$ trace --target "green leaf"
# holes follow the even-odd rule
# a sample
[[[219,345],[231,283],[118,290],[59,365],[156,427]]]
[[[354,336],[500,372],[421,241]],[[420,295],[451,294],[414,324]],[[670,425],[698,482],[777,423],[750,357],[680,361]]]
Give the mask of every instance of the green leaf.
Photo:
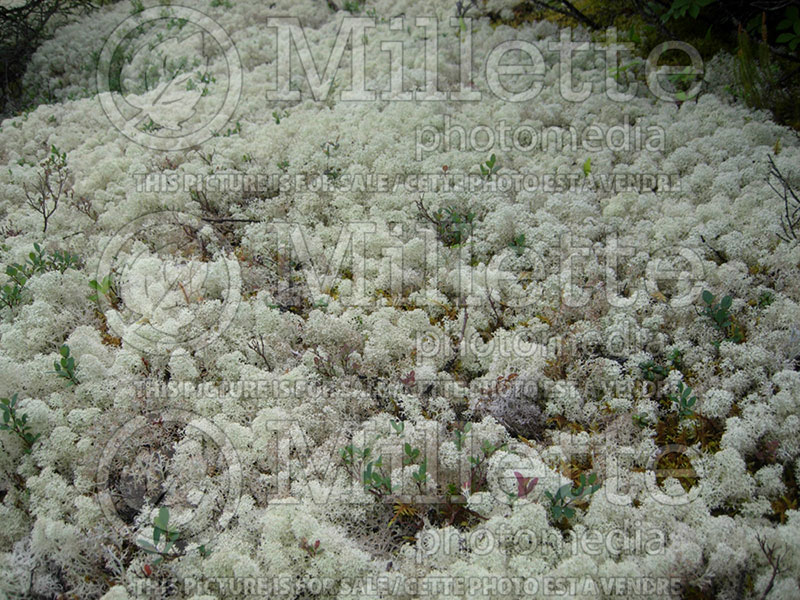
[[[169,515],[169,511],[167,507],[161,506],[158,515],[154,521],[154,525],[166,531],[168,529]]]
[[[142,539],[137,542],[140,547],[147,552],[152,553],[159,553],[158,549],[150,543]]]
[[[583,172],[585,176],[589,175],[591,171],[591,157],[587,158],[583,165]]]
[[[705,303],[710,305],[713,301],[713,294],[709,291],[707,290],[702,293],[702,298]]]

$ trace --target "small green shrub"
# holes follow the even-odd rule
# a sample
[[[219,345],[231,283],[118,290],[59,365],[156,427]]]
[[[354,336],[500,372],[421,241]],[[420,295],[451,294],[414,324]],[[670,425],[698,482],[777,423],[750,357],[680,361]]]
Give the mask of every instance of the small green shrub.
[[[557,522],[572,519],[575,515],[575,509],[571,506],[576,503],[585,501],[601,487],[600,483],[595,485],[598,476],[594,472],[587,478],[584,474],[580,474],[579,483],[574,486],[571,482],[560,487],[554,495],[545,490],[545,495],[550,501],[550,512],[553,518]]]
[[[500,170],[500,166],[496,166],[496,157],[493,153],[486,162],[479,165],[480,172],[482,177],[488,181],[490,178]]]
[[[391,477],[382,473],[383,464],[381,455],[376,461],[371,461],[367,463],[362,475],[362,480],[366,491],[380,498],[387,494],[391,494],[394,488],[392,486]],[[380,468],[381,472],[378,471]]]
[[[356,14],[360,13],[363,7],[363,0],[346,0],[343,5],[343,10],[344,10],[352,14]]]
[[[152,543],[144,539],[138,539],[139,546],[146,552],[157,556],[152,562],[153,565],[159,564],[168,554],[179,537],[179,533],[176,528],[169,526],[169,508],[161,506],[158,515],[154,520],[153,527]]]
[[[742,329],[734,322],[730,313],[730,308],[732,304],[732,297],[729,295],[724,296],[718,304],[713,294],[706,289],[702,294],[702,299],[706,306],[705,307],[703,313],[711,319],[713,327],[725,335],[725,341],[731,341],[737,343],[744,341],[744,335]],[[717,341],[713,344],[718,347],[721,342]]]
[[[427,471],[427,458],[419,465],[417,472],[413,473],[412,477],[418,487],[420,492],[424,491],[422,487],[428,480]]]
[[[468,433],[471,431],[472,425],[471,423],[466,423],[461,430],[454,430],[455,440],[455,444],[458,451],[462,450],[465,439]]]
[[[54,364],[55,373],[60,377],[66,379],[69,385],[76,385],[80,383],[76,375],[77,364],[76,363],[74,357],[70,356],[70,348],[65,344],[60,347],[59,352],[61,356],[60,361],[55,361]]]
[[[655,381],[657,376],[658,377],[666,378],[669,373],[669,369],[665,367],[658,365],[652,360],[648,360],[639,364],[639,367],[645,380],[651,381]]]
[[[0,303],[10,308],[14,308],[22,303],[23,295],[22,293],[28,281],[37,274],[55,270],[64,273],[68,268],[79,269],[81,261],[79,257],[68,252],[55,251],[48,256],[38,243],[34,243],[34,251],[30,252],[24,264],[15,263],[7,266],[5,271],[11,280],[0,289]]]
[[[694,418],[695,414],[692,408],[695,404],[697,400],[696,396],[691,396],[692,392],[692,388],[684,385],[682,381],[678,384],[677,395],[669,394],[669,400],[674,403],[677,404],[679,417],[684,418]]]
[[[0,288],[0,302],[9,308],[13,308],[22,303],[22,291],[28,279],[23,272],[14,265],[6,267],[6,274],[10,277],[11,281]]]
[[[95,292],[88,296],[89,300],[99,303],[101,297],[103,297],[110,303],[112,307],[116,307],[119,303],[119,297],[112,280],[110,276],[105,276],[100,282],[93,280],[89,281],[89,286]]]
[[[403,464],[408,465],[413,464],[419,456],[421,452],[419,448],[413,448],[410,444],[406,442],[404,446],[404,451],[405,455],[403,458]]]
[[[37,441],[41,434],[32,434],[30,430],[30,426],[28,422],[28,415],[24,413],[20,415],[18,412],[18,394],[16,393],[10,398],[0,398],[0,409],[2,412],[2,424],[0,424],[0,430],[13,432],[22,441],[25,453],[30,453],[32,449],[33,444]]]
[[[697,19],[701,9],[715,2],[717,0],[673,0],[667,11],[662,16],[662,21],[665,22],[672,20],[683,18],[688,14],[692,19]]]
[[[509,247],[513,249],[516,252],[517,256],[521,256],[523,254],[526,247],[526,238],[524,233],[517,235],[513,238],[512,242],[509,243]]]
[[[448,207],[444,211],[439,210],[432,214],[428,212],[423,203],[422,198],[416,202],[421,215],[435,226],[437,237],[445,246],[450,247],[457,246],[464,243],[471,233],[472,225],[475,217],[475,213],[471,211],[464,211],[456,207]]]

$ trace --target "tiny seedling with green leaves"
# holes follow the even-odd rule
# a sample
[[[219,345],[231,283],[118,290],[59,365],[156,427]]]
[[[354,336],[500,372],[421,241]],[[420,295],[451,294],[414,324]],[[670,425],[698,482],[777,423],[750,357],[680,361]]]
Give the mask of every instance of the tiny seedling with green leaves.
[[[80,265],[80,257],[67,252],[56,251],[48,255],[38,243],[34,243],[34,249],[23,264],[15,263],[7,266],[5,271],[10,281],[0,288],[0,304],[12,308],[21,304],[23,297],[22,292],[28,282],[34,275],[56,270],[63,274],[68,268],[77,269]]]
[[[557,522],[563,519],[569,520],[575,516],[575,508],[573,508],[574,503],[584,502],[600,488],[602,484],[594,484],[598,477],[594,472],[587,477],[583,474],[580,474],[579,483],[575,485],[569,483],[562,486],[553,495],[548,491],[544,492],[546,497],[550,500],[550,512],[554,520]]]
[[[666,367],[661,366],[657,364],[652,360],[648,360],[639,364],[639,368],[641,369],[643,378],[649,381],[655,381],[657,376],[663,378],[668,376],[670,370]]]
[[[472,424],[469,422],[465,424],[461,430],[456,429],[454,432],[455,438],[455,444],[458,451],[462,450],[465,439],[467,435],[471,430]]]
[[[473,468],[478,468],[496,452],[500,450],[504,450],[507,448],[507,444],[503,444],[499,446],[496,446],[485,440],[481,447],[481,450],[484,456],[470,456],[468,459]]]
[[[88,299],[94,302],[100,302],[100,297],[104,297],[113,307],[118,303],[119,298],[117,294],[112,280],[110,276],[106,276],[100,281],[94,280],[94,279],[89,282],[89,286],[95,292],[88,296]]]
[[[591,157],[588,157],[584,163],[582,168],[584,176],[587,177],[590,175],[591,171]]]
[[[710,291],[706,290],[702,292],[702,299],[706,306],[702,312],[712,320],[713,327],[725,335],[725,341],[731,341],[737,343],[744,341],[744,336],[741,328],[734,323],[730,310],[732,303],[732,297],[729,295],[724,296],[718,304],[714,296]],[[718,347],[720,342],[718,341],[713,344]]]
[[[152,543],[144,539],[139,539],[138,544],[146,553],[158,555],[152,562],[153,566],[159,563],[169,554],[179,536],[177,529],[169,525],[169,512],[168,508],[163,506],[159,508],[159,512],[153,523]]]
[[[507,245],[514,250],[519,257],[524,253],[526,246],[526,238],[524,232],[515,236],[512,241]]]
[[[403,458],[403,465],[409,465],[413,464],[420,455],[421,452],[419,448],[413,448],[407,441],[404,445],[404,451],[405,455]]]
[[[692,418],[696,415],[692,409],[698,399],[694,396],[692,396],[692,388],[684,385],[683,382],[679,382],[677,391],[678,395],[670,394],[668,399],[676,404],[677,404],[679,416],[682,418]]]
[[[70,348],[65,344],[60,347],[59,352],[61,356],[60,360],[54,361],[54,368],[57,375],[67,380],[68,385],[78,385],[80,382],[76,375],[77,365],[74,358],[70,354]]]
[[[22,292],[24,287],[27,282],[28,278],[16,265],[9,265],[6,269],[6,274],[10,277],[10,282],[4,285],[0,290],[0,302],[9,308],[13,308],[22,303]]]
[[[9,431],[16,435],[23,443],[25,453],[30,453],[35,442],[37,441],[41,434],[35,434],[31,433],[30,426],[27,413],[18,414],[18,394],[16,393],[9,398],[0,398],[0,411],[2,411],[2,424],[0,424],[0,430]]]
[[[730,314],[729,311],[732,304],[732,298],[729,294],[723,297],[719,304],[716,303],[714,295],[710,291],[706,290],[702,293],[702,299],[706,305],[704,313],[711,318],[714,323],[714,327],[722,331],[728,328],[731,324]]]
[[[443,211],[439,210],[432,214],[428,212],[423,203],[422,198],[416,202],[421,215],[435,226],[437,237],[445,246],[450,247],[457,246],[464,243],[471,232],[473,222],[476,216],[474,212],[470,211],[466,211],[453,206],[447,208]]]
[[[427,458],[419,465],[417,472],[413,473],[412,477],[421,492],[423,491],[423,485],[427,482],[428,478],[427,471]]]
[[[357,461],[367,460],[371,455],[371,448],[360,449],[352,444],[350,444],[340,451],[340,455],[344,464],[350,467],[355,466]]]
[[[377,470],[383,468],[382,456],[375,461],[371,461],[367,463],[362,476],[362,480],[366,491],[380,498],[387,494],[391,494],[393,490],[390,476],[385,475]]]
[[[486,162],[479,165],[481,176],[487,181],[500,170],[500,166],[496,166],[496,154],[491,154],[490,158]]]

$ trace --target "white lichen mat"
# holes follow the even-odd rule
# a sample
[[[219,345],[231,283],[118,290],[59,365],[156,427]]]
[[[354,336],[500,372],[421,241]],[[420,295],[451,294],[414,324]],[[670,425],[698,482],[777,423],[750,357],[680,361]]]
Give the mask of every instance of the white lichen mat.
[[[512,28],[485,18],[457,21],[453,1],[379,0],[352,14],[318,1],[215,0],[190,7],[141,8],[124,1],[62,26],[34,55],[24,85],[41,103],[32,111],[3,121],[0,134],[3,300],[0,328],[0,398],[18,397],[19,430],[0,431],[0,595],[35,598],[429,598],[664,597],[776,598],[800,598],[800,518],[796,505],[800,444],[800,247],[781,225],[785,207],[769,160],[794,189],[800,189],[800,147],[796,133],[735,102],[722,88],[730,79],[730,61],[721,57],[704,66],[705,84],[693,99],[658,99],[640,76],[635,95],[614,99],[606,87],[628,76],[606,64],[606,37],[537,21]],[[544,57],[538,92],[517,102],[503,96],[534,88],[530,74],[508,74],[532,45]],[[66,173],[60,201],[46,222],[34,205],[46,172],[52,185]],[[565,93],[562,48],[573,45],[570,86]],[[280,34],[291,40],[291,75],[283,71]],[[356,16],[368,22],[347,39],[339,33]],[[514,2],[491,2],[487,8],[507,19]],[[469,37],[471,72],[462,72]],[[55,252],[78,256],[68,265]]]

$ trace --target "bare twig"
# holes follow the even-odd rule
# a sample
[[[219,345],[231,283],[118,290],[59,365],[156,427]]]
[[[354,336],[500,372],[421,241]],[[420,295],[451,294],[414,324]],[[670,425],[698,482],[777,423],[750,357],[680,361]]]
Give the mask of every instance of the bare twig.
[[[266,346],[262,335],[260,333],[257,338],[255,337],[250,339],[248,346],[258,354],[264,362],[267,368],[270,368],[270,363],[267,357]]]
[[[98,215],[96,211],[93,207],[91,200],[85,196],[81,196],[73,202],[73,206],[80,212],[84,214],[94,221],[96,222],[98,219]]]
[[[460,0],[456,1],[456,17],[461,18],[465,17],[467,12],[472,8],[475,8],[476,10],[480,10],[477,0],[471,0],[467,3],[465,3]]]
[[[491,308],[494,313],[496,321],[496,328],[504,327],[503,319],[497,310],[494,302],[491,295],[491,291],[489,289],[487,292],[487,298],[489,302]]]
[[[43,233],[46,233],[49,219],[56,210],[62,196],[72,198],[71,179],[69,170],[66,161],[66,153],[61,153],[53,146],[50,155],[40,163],[41,170],[37,175],[37,181],[34,185],[31,193],[26,184],[23,187],[27,202],[34,210],[43,216]]]
[[[421,214],[438,228],[440,227],[441,221],[434,218],[430,214],[425,207],[423,203],[424,194],[421,194],[418,200],[415,201],[416,204]]]
[[[786,553],[776,553],[776,549],[774,545],[769,545],[764,538],[759,535],[756,535],[760,547],[772,569],[772,573],[767,586],[761,596],[761,600],[765,600],[773,587],[775,578],[781,570],[781,562],[785,557]]]
[[[716,254],[718,261],[718,264],[722,264],[728,262],[727,256],[717,249],[711,246],[701,234],[700,238],[703,244]]]
[[[796,241],[798,238],[795,230],[800,224],[800,199],[796,193],[777,167],[771,156],[767,155],[770,163],[770,170],[769,174],[778,180],[778,185],[774,184],[768,177],[768,183],[771,188],[784,201],[784,213],[781,217],[781,226],[785,235],[777,234],[781,239],[787,242]]]
[[[224,223],[228,222],[241,223],[257,223],[262,222],[257,219],[235,218],[212,218],[202,217],[201,219],[206,222],[213,223]]]

